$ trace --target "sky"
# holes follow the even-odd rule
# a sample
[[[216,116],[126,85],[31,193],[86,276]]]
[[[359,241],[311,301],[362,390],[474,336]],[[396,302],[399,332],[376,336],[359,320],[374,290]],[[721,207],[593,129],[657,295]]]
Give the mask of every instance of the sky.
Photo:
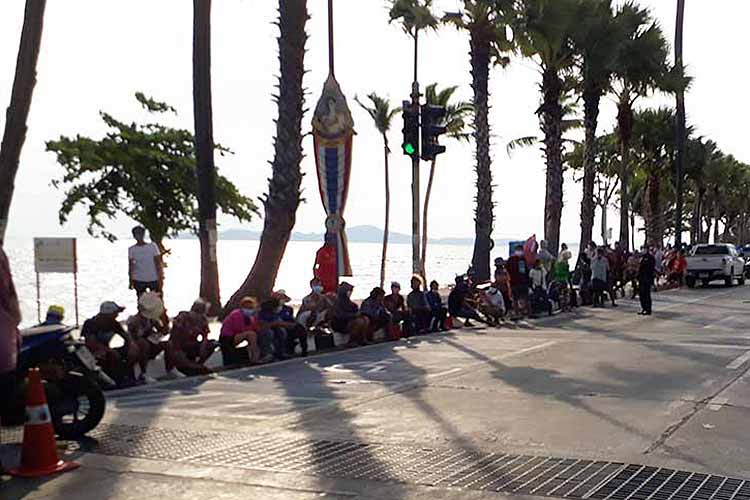
[[[85,236],[86,220],[83,211],[77,211],[66,225],[59,227],[57,214],[63,195],[49,183],[63,171],[52,154],[45,151],[45,141],[78,134],[100,138],[106,131],[97,112],[104,110],[126,121],[146,119],[133,95],[137,90],[175,106],[180,114],[165,121],[171,125],[192,129],[192,3],[188,0],[48,0],[37,80],[10,218],[8,237],[23,239],[39,236]],[[272,98],[279,71],[275,0],[214,0],[212,16],[212,67],[215,140],[236,152],[232,157],[217,157],[219,172],[234,181],[243,194],[255,199],[267,191],[277,111]],[[335,0],[336,77],[349,101],[356,128],[349,199],[345,216],[348,225],[384,225],[383,143],[370,118],[352,99],[375,91],[397,106],[411,91],[412,40],[395,25],[388,25],[387,0]],[[699,133],[716,141],[723,150],[750,164],[746,133],[735,118],[743,115],[745,88],[750,78],[750,68],[742,62],[750,4],[747,0],[687,0],[684,49],[689,73],[696,79],[687,96],[688,121]],[[514,138],[538,134],[539,72],[533,60],[514,58],[509,68],[494,68],[490,73],[492,145],[496,238],[543,235],[544,160],[537,148],[506,154],[506,143]],[[443,140],[449,151],[439,157],[430,212],[431,237],[472,236],[474,228],[473,215],[475,188],[473,144]],[[430,83],[458,86],[457,97],[471,100],[467,34],[445,26],[437,32],[421,37],[419,79],[423,87]],[[306,108],[313,109],[328,73],[326,0],[307,0],[310,14],[305,67]],[[409,234],[411,226],[410,158],[401,154],[401,119],[397,116],[391,131],[391,230]],[[24,9],[24,0],[0,1],[0,106],[5,107],[9,101]],[[325,217],[318,193],[311,137],[304,138],[304,202],[298,213],[296,231],[322,232]],[[580,185],[565,177],[562,241],[577,241],[579,235]],[[640,4],[651,8],[671,43],[674,30],[675,0],[641,0]],[[613,99],[603,100],[600,133],[612,131],[616,112]],[[261,228],[260,217],[245,225],[226,217],[220,217],[221,228]],[[437,13],[461,10],[461,0],[435,0]],[[113,220],[109,230],[127,236],[131,220]],[[662,95],[638,103],[639,107],[672,102]],[[310,132],[311,112],[303,118],[303,132]],[[424,190],[430,166],[424,162],[421,170]],[[616,235],[618,217],[609,215]]]

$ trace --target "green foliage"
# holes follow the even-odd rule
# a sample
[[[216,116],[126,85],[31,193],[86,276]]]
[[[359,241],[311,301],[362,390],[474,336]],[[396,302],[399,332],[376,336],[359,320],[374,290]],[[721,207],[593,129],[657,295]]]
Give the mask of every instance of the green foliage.
[[[124,215],[143,225],[157,242],[183,231],[198,231],[196,163],[193,134],[186,130],[170,128],[154,122],[145,124],[125,123],[104,112],[99,114],[110,130],[104,137],[98,140],[78,135],[74,138],[64,137],[46,143],[47,151],[55,153],[57,161],[65,170],[63,176],[51,182],[54,187],[65,190],[65,197],[59,212],[60,224],[66,222],[73,209],[79,205],[84,206],[89,217],[88,233],[94,236],[102,236],[113,242],[116,238],[107,228],[106,221]],[[222,176],[217,176],[217,203],[222,211],[246,222],[258,212],[251,200],[243,196],[231,182]],[[135,98],[151,113],[177,112],[172,107],[137,93]],[[231,152],[217,144],[216,149],[223,155]]]
[[[494,65],[507,66],[510,62],[508,55],[514,52],[516,48],[510,29],[516,17],[515,0],[464,0],[464,15],[454,14],[448,14],[443,18],[443,22],[469,32],[474,40],[487,40],[490,46],[489,61]]]
[[[474,108],[473,103],[466,101],[456,101],[453,97],[458,87],[454,86],[447,87],[443,89],[439,89],[437,83],[432,83],[425,88],[425,99],[427,104],[441,106],[445,107],[446,111],[445,121],[446,125],[446,135],[451,138],[461,141],[470,141],[471,134],[468,130],[470,121],[473,116]]]
[[[580,0],[518,0],[518,15],[514,22],[513,29],[515,42],[523,56],[531,58],[535,57],[543,70],[563,71],[571,69],[575,61],[575,52],[574,35],[580,28],[580,22],[582,14],[585,10]]]
[[[394,116],[400,112],[399,108],[391,109],[389,100],[379,96],[373,92],[366,97],[370,100],[371,105],[369,106],[362,102],[357,95],[354,99],[371,117],[378,132],[385,136],[391,127]]]
[[[432,0],[390,0],[391,7],[389,12],[390,22],[399,22],[405,32],[414,37],[417,31],[429,29],[434,31],[437,27],[439,22],[432,12]]]

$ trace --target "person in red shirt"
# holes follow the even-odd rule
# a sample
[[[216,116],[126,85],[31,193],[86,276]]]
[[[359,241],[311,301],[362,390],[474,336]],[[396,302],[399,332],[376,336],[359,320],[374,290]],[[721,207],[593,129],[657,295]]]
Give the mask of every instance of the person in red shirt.
[[[326,233],[325,242],[323,246],[317,251],[313,272],[314,277],[318,279],[323,287],[324,294],[336,293],[338,285],[338,272],[337,251],[335,241],[335,235],[330,233]]]
[[[679,287],[683,286],[685,272],[687,269],[687,262],[684,250],[680,250],[678,255],[670,262],[668,282],[672,285],[672,283]]]

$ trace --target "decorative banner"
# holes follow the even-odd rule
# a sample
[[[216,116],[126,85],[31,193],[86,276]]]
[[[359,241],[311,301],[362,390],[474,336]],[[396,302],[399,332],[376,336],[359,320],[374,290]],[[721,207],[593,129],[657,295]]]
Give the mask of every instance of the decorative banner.
[[[351,168],[352,153],[353,121],[345,97],[332,73],[325,83],[322,95],[317,104],[312,122],[317,176],[320,194],[327,215],[326,224],[327,233],[335,238],[339,276],[352,276],[352,271],[349,258],[343,213],[346,205]]]

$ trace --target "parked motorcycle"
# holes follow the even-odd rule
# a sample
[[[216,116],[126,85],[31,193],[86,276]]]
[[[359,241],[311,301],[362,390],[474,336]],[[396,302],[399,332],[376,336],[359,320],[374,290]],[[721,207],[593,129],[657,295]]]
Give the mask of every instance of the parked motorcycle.
[[[31,328],[22,331],[22,345],[18,360],[17,379],[17,398],[9,415],[3,415],[3,425],[22,425],[25,419],[25,400],[27,371],[33,367],[39,368],[44,382],[45,391],[53,425],[56,433],[61,439],[78,439],[96,427],[104,416],[106,403],[102,388],[115,387],[115,382],[99,368],[94,357],[86,346],[79,340],[74,339],[71,333],[74,328],[63,325],[51,325]]]

